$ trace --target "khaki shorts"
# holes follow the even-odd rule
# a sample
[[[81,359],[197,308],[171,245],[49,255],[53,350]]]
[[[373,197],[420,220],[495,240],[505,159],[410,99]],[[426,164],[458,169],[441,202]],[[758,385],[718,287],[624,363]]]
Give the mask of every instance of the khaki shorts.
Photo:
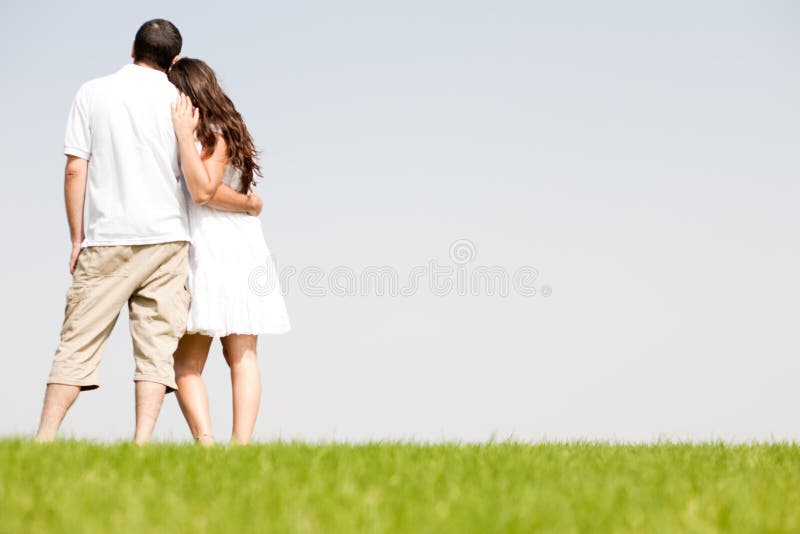
[[[82,390],[96,389],[100,384],[98,367],[102,357],[103,350],[123,305],[128,304],[135,363],[134,381],[150,381],[166,385],[169,392],[176,389],[173,365],[173,356],[178,342],[185,330],[190,298],[186,286],[188,267],[188,242],[174,242],[145,245],[98,246],[84,248],[79,256],[71,285],[67,292],[67,301],[59,345],[56,351],[48,382],[80,386]]]

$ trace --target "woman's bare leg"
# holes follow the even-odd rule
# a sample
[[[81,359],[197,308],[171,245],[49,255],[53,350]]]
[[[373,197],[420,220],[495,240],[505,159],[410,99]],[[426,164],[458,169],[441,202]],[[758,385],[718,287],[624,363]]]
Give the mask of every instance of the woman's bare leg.
[[[199,334],[186,334],[180,341],[174,357],[174,365],[178,389],[176,393],[179,404],[196,442],[205,445],[212,445],[214,441],[211,425],[207,391],[201,376],[205,365],[213,338]]]
[[[254,335],[245,335],[233,334],[222,338],[223,353],[231,371],[233,406],[233,426],[231,442],[244,445],[250,441],[254,428],[259,408],[261,393],[261,385],[257,357],[257,345],[258,337]]]

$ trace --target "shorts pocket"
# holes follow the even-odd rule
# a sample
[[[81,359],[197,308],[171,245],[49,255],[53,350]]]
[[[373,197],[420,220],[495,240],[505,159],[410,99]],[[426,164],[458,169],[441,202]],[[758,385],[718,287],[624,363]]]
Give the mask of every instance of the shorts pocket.
[[[88,301],[89,289],[86,283],[78,282],[73,282],[66,292],[66,302],[64,312],[64,321],[62,329],[62,333],[74,330],[79,321],[80,316],[86,308],[86,304]]]
[[[161,245],[168,248],[169,255],[162,264],[158,267],[157,272],[163,274],[175,274],[184,275],[188,272],[189,242],[172,242]]]
[[[88,289],[86,283],[73,283],[68,289],[66,295],[66,300],[68,305],[74,303],[81,301],[86,295]]]
[[[90,276],[127,276],[129,271],[129,263],[133,255],[133,250],[131,246],[122,245],[118,246],[97,246],[87,247],[82,253],[87,255],[85,266],[86,273]]]

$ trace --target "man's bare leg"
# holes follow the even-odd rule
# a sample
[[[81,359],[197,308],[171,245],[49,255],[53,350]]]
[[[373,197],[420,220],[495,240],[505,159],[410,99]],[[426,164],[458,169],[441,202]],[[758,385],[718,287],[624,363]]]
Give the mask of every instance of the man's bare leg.
[[[80,392],[80,386],[61,384],[48,384],[46,391],[44,403],[39,426],[34,440],[41,443],[54,441],[61,423],[66,413],[78,396]]]
[[[135,443],[141,445],[147,443],[151,438],[163,401],[166,391],[166,386],[158,383],[145,381],[138,381],[135,383],[136,389],[136,429],[134,439]]]

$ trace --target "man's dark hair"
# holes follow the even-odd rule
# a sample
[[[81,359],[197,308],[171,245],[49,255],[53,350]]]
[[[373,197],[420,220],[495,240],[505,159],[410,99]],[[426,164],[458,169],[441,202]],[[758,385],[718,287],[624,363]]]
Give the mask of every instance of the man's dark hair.
[[[182,37],[177,27],[169,21],[162,19],[154,19],[146,22],[139,28],[136,34],[133,47],[134,60],[138,62],[144,62],[160,68],[166,71],[170,66],[173,59],[180,53],[182,45]]]

